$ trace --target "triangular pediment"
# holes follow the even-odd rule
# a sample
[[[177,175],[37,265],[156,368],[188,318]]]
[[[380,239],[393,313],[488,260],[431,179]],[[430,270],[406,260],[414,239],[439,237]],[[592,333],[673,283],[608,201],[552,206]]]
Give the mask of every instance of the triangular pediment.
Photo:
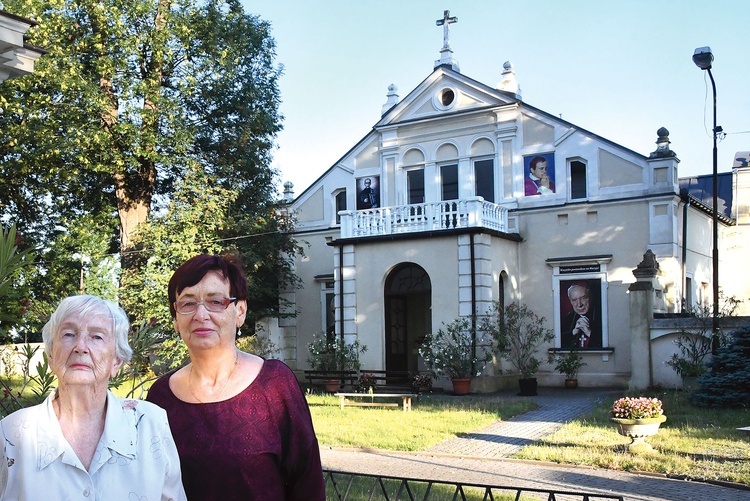
[[[514,96],[506,92],[494,89],[454,71],[444,67],[439,67],[402,100],[387,112],[378,123],[376,127],[416,121],[504,106],[518,102]]]

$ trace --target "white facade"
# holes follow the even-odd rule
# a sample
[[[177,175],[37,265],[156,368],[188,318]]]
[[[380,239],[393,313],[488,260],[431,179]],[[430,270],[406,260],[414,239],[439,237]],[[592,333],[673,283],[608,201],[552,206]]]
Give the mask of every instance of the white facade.
[[[297,220],[295,237],[305,246],[305,256],[296,259],[296,270],[305,287],[285,294],[294,302],[297,318],[280,320],[276,337],[282,341],[286,363],[299,370],[307,368],[307,345],[315,334],[327,329],[368,346],[361,365],[370,369],[415,370],[424,368],[416,350],[419,339],[457,317],[484,313],[492,301],[525,303],[555,329],[556,340],[544,349],[563,349],[569,304],[568,287],[581,283],[591,288],[591,301],[601,328],[584,350],[585,366],[578,375],[582,386],[628,385],[635,364],[631,355],[631,323],[628,288],[636,280],[632,272],[649,250],[656,256],[660,271],[655,284],[653,308],[655,313],[679,312],[693,304],[711,302],[711,212],[680,192],[677,157],[670,149],[667,129],[658,130],[657,149],[646,157],[523,102],[509,62],[496,89],[462,75],[454,64],[439,62],[433,72],[400,102],[391,85],[381,120],[330,169],[288,205]],[[750,272],[735,260],[748,250],[748,167],[734,169],[733,217],[721,219],[721,284],[738,299],[750,299]],[[507,366],[498,361],[474,386],[478,391],[505,387]],[[538,155],[544,158],[552,185],[541,194],[525,194],[545,182],[529,181],[530,165]],[[545,364],[539,374],[540,384],[559,384],[564,377]],[[652,361],[652,372],[672,371],[660,361]],[[669,373],[655,377],[671,384]]]
[[[35,60],[42,55],[43,51],[24,42],[24,35],[29,29],[37,24],[31,20],[0,10],[0,83],[8,79],[22,76],[33,72]]]

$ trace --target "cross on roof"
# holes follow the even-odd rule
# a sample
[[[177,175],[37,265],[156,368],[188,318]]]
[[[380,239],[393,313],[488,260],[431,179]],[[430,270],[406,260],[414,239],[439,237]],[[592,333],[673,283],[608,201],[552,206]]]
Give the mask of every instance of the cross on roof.
[[[436,26],[443,26],[443,49],[449,49],[449,25],[458,22],[458,18],[455,16],[450,18],[450,13],[449,9],[444,11],[444,16],[442,19],[436,20]]]

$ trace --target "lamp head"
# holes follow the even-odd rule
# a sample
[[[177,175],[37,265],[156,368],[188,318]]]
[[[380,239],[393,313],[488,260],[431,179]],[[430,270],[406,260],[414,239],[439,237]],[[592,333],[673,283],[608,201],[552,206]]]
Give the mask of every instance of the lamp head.
[[[712,63],[714,59],[713,55],[709,46],[696,48],[692,57],[693,61],[700,69],[704,70],[708,70],[712,68]]]

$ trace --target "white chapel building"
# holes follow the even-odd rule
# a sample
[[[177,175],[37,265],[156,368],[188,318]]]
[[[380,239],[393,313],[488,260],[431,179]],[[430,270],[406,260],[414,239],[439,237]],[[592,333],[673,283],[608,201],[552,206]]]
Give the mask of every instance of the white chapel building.
[[[304,286],[284,293],[297,315],[268,328],[282,351],[281,357],[296,371],[307,369],[308,346],[314,335],[324,331],[368,346],[361,359],[363,369],[410,371],[425,369],[416,349],[421,338],[457,318],[484,314],[493,301],[525,303],[555,331],[555,341],[542,350],[566,349],[570,341],[571,285],[589,289],[597,327],[582,349],[586,365],[578,375],[581,386],[628,386],[646,362],[650,364],[648,384],[679,385],[679,378],[659,357],[673,345],[674,334],[652,331],[646,344],[661,345],[648,358],[633,341],[629,296],[637,267],[652,254],[659,266],[653,282],[653,313],[678,313],[712,301],[711,175],[680,180],[677,155],[670,149],[668,130],[653,131],[656,145],[644,145],[646,153],[636,152],[524,102],[511,63],[504,63],[497,85],[486,85],[461,73],[449,46],[446,26],[444,45],[431,73],[401,100],[390,85],[380,120],[329,169],[295,198],[290,182],[286,184],[287,209],[296,219],[294,236],[305,248],[305,255],[296,257],[296,271]],[[742,265],[750,249],[750,168],[741,154],[730,172],[720,174],[720,282],[724,293],[745,301],[738,313],[747,315],[750,307],[750,267]],[[499,361],[473,382],[473,391],[492,391],[511,386],[507,363]],[[563,377],[546,363],[537,375],[540,385],[561,385]]]

